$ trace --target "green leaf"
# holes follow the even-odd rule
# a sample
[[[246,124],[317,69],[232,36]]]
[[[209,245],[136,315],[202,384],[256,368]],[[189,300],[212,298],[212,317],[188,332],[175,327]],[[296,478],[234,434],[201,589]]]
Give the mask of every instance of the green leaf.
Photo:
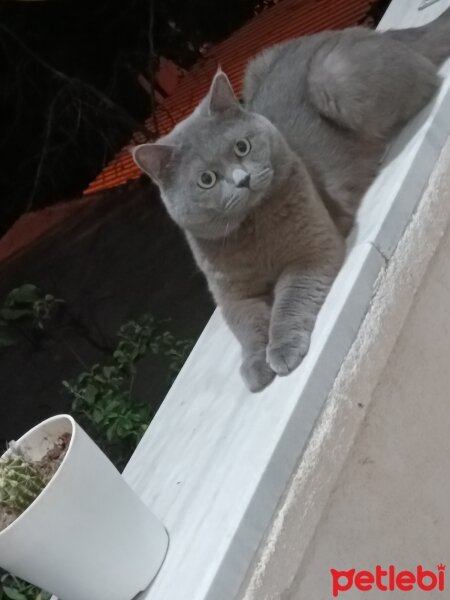
[[[27,600],[26,596],[20,592],[15,588],[13,588],[9,586],[3,586],[3,592],[8,599],[11,600]]]
[[[119,405],[119,403],[117,399],[112,399],[108,401],[106,405],[106,409],[107,411],[111,411],[117,409]]]
[[[106,432],[106,437],[109,442],[113,442],[112,441],[115,435],[116,424],[115,423],[109,427]]]
[[[88,383],[84,392],[84,398],[87,404],[92,405],[95,401],[97,395],[97,391],[98,391],[97,387],[92,384]]]
[[[114,367],[110,366],[107,366],[103,368],[103,373],[106,379],[111,379],[112,375],[113,375],[115,370]]]
[[[39,299],[39,295],[38,288],[33,284],[25,284],[21,286],[12,290],[8,295],[6,301],[8,304],[12,302],[17,303],[32,303]]]
[[[18,308],[10,308],[6,307],[0,310],[0,316],[7,321],[11,321],[18,320],[24,317],[30,317],[34,316],[34,312],[30,309]]]
[[[94,423],[98,425],[102,421],[104,416],[102,411],[98,410],[94,410],[94,411],[92,414],[92,419],[94,422]]]

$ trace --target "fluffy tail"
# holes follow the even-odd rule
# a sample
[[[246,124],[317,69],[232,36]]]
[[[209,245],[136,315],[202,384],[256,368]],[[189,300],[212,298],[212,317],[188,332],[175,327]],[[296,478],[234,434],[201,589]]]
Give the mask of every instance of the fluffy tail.
[[[439,66],[444,60],[450,56],[450,8],[434,21],[426,25],[419,27],[400,30],[392,30],[386,31],[383,35],[401,42],[410,47],[420,54],[427,58],[436,65]]]

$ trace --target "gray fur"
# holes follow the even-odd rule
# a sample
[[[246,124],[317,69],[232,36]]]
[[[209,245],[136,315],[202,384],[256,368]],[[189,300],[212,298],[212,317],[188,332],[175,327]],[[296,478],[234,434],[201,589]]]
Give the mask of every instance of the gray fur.
[[[244,88],[244,108],[239,104],[224,73],[216,74],[210,92],[195,112],[158,143],[138,146],[133,153],[137,164],[157,182],[169,214],[184,231],[197,262],[206,275],[211,292],[243,349],[242,376],[252,392],[262,389],[277,375],[286,375],[298,366],[308,349],[316,317],[344,258],[344,239],[350,229],[360,199],[375,176],[386,147],[399,128],[429,101],[440,84],[436,66],[450,53],[450,9],[433,24],[420,28],[379,34],[363,28],[353,28],[340,32],[327,32],[283,43],[259,55],[248,65]]]

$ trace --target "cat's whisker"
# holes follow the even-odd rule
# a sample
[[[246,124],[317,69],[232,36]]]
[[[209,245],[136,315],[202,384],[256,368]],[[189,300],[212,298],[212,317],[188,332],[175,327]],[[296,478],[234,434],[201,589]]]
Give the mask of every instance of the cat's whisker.
[[[225,249],[226,244],[228,236],[230,226],[230,222],[228,221],[227,220],[225,228],[225,232],[223,240],[222,249]]]
[[[263,188],[272,180],[273,176],[273,171],[269,168],[265,168],[252,178],[252,182],[250,188],[250,189],[254,191],[258,191]]]
[[[231,209],[237,204],[239,200],[239,196],[236,196],[234,193],[225,205],[225,212],[227,212]]]

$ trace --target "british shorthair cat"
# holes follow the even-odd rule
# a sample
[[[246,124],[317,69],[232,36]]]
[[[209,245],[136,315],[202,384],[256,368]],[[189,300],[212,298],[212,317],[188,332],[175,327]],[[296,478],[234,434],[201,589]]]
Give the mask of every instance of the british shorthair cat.
[[[238,101],[224,72],[217,72],[208,94],[194,112],[157,143],[140,145],[134,149],[134,160],[159,186],[161,196],[170,216],[183,229],[196,260],[205,275],[214,298],[242,347],[242,376],[251,392],[262,390],[276,375],[285,376],[298,366],[308,350],[315,320],[345,256],[345,241],[362,196],[377,173],[384,152],[399,128],[429,102],[439,86],[438,66],[450,53],[450,9],[438,19],[425,27],[379,33],[360,27],[337,32],[326,32],[282,43],[258,55],[248,66],[245,78],[242,104]]]

